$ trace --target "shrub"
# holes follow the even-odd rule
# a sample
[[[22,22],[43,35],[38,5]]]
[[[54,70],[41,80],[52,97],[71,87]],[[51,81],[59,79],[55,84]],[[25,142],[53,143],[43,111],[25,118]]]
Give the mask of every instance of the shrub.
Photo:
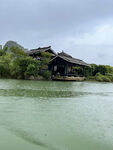
[[[83,76],[83,68],[78,66],[74,67],[73,68],[74,75],[75,74],[78,76]]]
[[[92,75],[92,67],[91,67],[85,66],[87,67],[84,67],[83,73],[85,77],[93,76]]]
[[[15,59],[12,63],[12,69],[11,69],[13,73],[13,77],[19,78],[17,77],[20,76],[18,77],[24,79],[28,76],[33,75],[37,76],[39,69],[40,64],[39,61],[35,60],[31,57],[28,56],[24,57],[21,56],[21,57]]]
[[[97,73],[95,78],[97,81],[104,82],[111,82],[112,80],[110,76],[99,74],[101,73]]]
[[[27,78],[32,75],[35,76],[37,76],[38,75],[39,67],[34,64],[29,64],[27,67],[27,68],[24,74],[25,78]]]
[[[106,65],[101,65],[91,64],[90,66],[92,67],[84,67],[84,74],[86,77],[93,76],[103,75],[108,76],[113,76],[113,67]]]
[[[51,79],[51,72],[47,70],[47,71],[42,72],[42,76],[46,79]]]

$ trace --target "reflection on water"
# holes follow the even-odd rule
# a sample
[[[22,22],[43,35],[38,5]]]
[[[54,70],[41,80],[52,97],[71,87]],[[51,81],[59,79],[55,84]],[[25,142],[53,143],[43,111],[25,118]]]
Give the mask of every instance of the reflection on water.
[[[0,121],[1,131],[3,127],[6,131],[5,135],[10,130],[11,134],[22,139],[35,146],[31,148],[31,146],[27,147],[27,150],[34,149],[32,150],[37,150],[37,148],[43,150],[89,150],[113,150],[113,137],[112,133],[113,129],[113,116],[112,118],[113,110],[113,100],[112,98],[113,94],[112,90],[113,88],[113,84],[109,83],[83,82],[58,82],[34,81],[4,80],[0,80]],[[3,138],[3,135],[0,135],[0,142]],[[0,143],[0,150],[3,145]],[[6,141],[8,146],[11,144]],[[25,149],[26,144],[22,146]],[[18,143],[16,147],[19,147]]]
[[[66,91],[55,91],[45,90],[47,91],[39,90],[35,90],[27,89],[29,90],[23,89],[15,89],[17,90],[13,89],[9,89],[5,90],[6,89],[1,89],[0,91],[0,95],[7,96],[11,96],[26,97],[48,97],[53,98],[51,97],[56,98],[67,97],[71,97],[78,96],[85,94],[89,94],[87,93],[78,92]]]
[[[33,98],[37,97],[42,98],[40,97],[45,98],[43,97],[50,98],[67,98],[76,97],[93,95],[104,96],[113,96],[113,92],[98,92],[92,93],[94,92],[89,92],[73,91],[68,91],[70,90],[66,91],[67,90],[63,91],[65,90],[61,91],[60,89],[60,91],[56,90],[58,91],[48,90],[41,90],[37,89],[39,90],[25,89],[0,89],[0,95],[3,96],[9,96],[7,97],[11,96],[26,97],[35,97]]]

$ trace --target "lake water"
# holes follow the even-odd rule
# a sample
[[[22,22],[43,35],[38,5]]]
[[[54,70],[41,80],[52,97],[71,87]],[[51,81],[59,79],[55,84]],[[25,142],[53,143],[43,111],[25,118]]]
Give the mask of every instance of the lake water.
[[[1,78],[0,83],[0,150],[64,150],[113,150],[113,83],[84,82],[66,82],[34,81],[12,80],[2,80]]]

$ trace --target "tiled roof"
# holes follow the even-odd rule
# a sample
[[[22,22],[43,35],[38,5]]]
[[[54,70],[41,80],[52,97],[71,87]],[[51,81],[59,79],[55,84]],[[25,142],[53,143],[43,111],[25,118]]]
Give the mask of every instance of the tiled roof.
[[[75,64],[81,65],[84,66],[91,66],[82,60],[74,58],[71,56],[63,52],[60,53],[58,53],[58,55],[54,58],[51,60],[51,62],[55,59],[59,57],[64,60],[70,63]]]
[[[44,47],[40,48],[40,47],[36,49],[32,49],[26,53],[30,54],[28,55],[38,54],[42,52],[44,52],[48,50],[51,50],[55,55],[55,53],[51,48],[51,46],[47,46],[49,47]]]

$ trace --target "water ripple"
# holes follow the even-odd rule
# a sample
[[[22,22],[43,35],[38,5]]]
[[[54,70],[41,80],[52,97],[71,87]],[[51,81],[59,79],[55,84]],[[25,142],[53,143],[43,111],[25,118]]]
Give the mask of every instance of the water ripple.
[[[85,92],[81,91],[83,92],[77,91],[71,91],[67,90],[69,91],[62,90],[64,91],[60,91],[56,90],[58,91],[46,90],[38,90],[22,89],[0,89],[0,96],[9,96],[7,97],[11,96],[24,97],[43,97],[58,98],[64,98],[75,97],[86,96],[91,95],[106,96],[113,96],[113,92]]]

